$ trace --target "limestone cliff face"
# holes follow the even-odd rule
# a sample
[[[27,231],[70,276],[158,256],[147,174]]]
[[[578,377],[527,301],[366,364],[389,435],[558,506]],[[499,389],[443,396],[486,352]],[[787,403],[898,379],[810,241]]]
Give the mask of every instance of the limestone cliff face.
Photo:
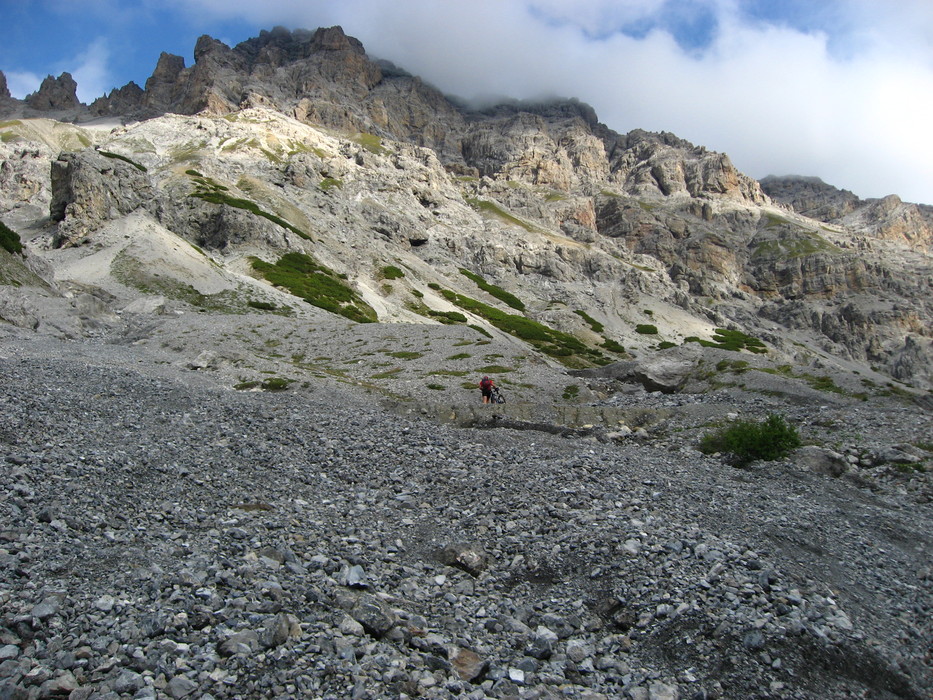
[[[777,201],[808,217],[828,223],[840,225],[874,238],[903,242],[916,249],[930,251],[933,247],[933,206],[904,203],[896,194],[879,199],[862,200],[852,193],[828,185],[817,178],[771,176],[761,181],[762,189]]]

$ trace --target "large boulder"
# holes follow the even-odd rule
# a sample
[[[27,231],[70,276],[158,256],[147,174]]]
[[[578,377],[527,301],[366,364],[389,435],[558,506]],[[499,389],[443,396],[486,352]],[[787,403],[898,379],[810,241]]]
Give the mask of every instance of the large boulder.
[[[50,219],[59,224],[55,240],[56,246],[65,247],[79,244],[108,221],[141,209],[156,207],[156,197],[148,174],[130,162],[90,149],[78,153],[63,153],[52,163]]]

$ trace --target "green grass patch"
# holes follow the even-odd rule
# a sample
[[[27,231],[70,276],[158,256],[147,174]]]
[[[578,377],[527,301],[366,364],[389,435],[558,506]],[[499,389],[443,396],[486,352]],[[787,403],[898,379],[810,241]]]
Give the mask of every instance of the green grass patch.
[[[538,230],[536,227],[507,212],[493,202],[473,197],[466,197],[465,200],[471,207],[481,213],[493,216],[520,227],[529,232],[534,232]]]
[[[380,274],[382,279],[391,280],[403,278],[405,276],[403,271],[399,268],[388,264],[380,269]]]
[[[610,338],[604,338],[603,343],[599,346],[609,351],[618,354],[625,354],[626,351],[623,345],[614,340]]]
[[[475,372],[486,375],[491,374],[502,374],[515,371],[515,369],[501,365],[491,364],[477,368],[476,368]]]
[[[350,139],[355,142],[371,153],[378,155],[387,155],[390,151],[382,143],[382,139],[377,135],[370,133],[362,132],[364,133],[358,133]]]
[[[800,376],[815,390],[839,394],[846,394],[845,390],[835,384],[831,377],[826,375],[816,376],[805,373]]]
[[[325,192],[328,192],[334,189],[340,189],[343,185],[342,180],[330,177],[326,177],[319,183],[318,188]]]
[[[441,290],[441,294],[449,301],[485,319],[498,329],[531,344],[540,351],[559,359],[567,366],[584,366],[591,364],[603,363],[607,360],[599,351],[589,347],[575,337],[551,328],[543,324],[519,315],[509,314],[498,309],[450,290]]]
[[[264,301],[252,300],[247,301],[247,306],[259,310],[270,311],[274,311],[278,309],[276,305],[272,303]]]
[[[657,346],[659,350],[670,349],[668,348],[676,347],[676,343],[669,341],[661,341]]]
[[[575,399],[579,397],[580,389],[579,385],[572,384],[565,387],[562,393],[562,398],[565,400],[570,401]]]
[[[417,359],[423,356],[423,353],[411,351],[396,351],[385,353],[388,355],[395,358],[408,360]]]
[[[761,422],[738,420],[714,432],[704,434],[698,448],[706,454],[719,453],[726,455],[730,463],[738,467],[744,467],[756,460],[775,460],[783,457],[802,443],[795,427],[788,424],[782,416],[773,413]]]
[[[461,377],[469,375],[473,373],[471,370],[434,370],[427,373],[427,376],[444,376]]]
[[[275,263],[269,263],[254,257],[251,260],[252,267],[271,283],[287,290],[294,295],[315,306],[358,322],[374,322],[378,319],[375,311],[345,282],[342,276],[322,265],[306,254],[292,252],[286,254]]]
[[[635,328],[636,333],[647,335],[658,335],[658,330],[656,326],[652,324],[637,324]]]
[[[492,339],[492,335],[489,331],[482,327],[475,324],[468,324],[467,327],[486,337],[487,338]],[[480,341],[479,345],[480,344],[487,341]]]
[[[448,325],[461,324],[465,324],[468,318],[462,313],[454,311],[437,311],[429,308],[425,315],[439,321],[443,324]]]
[[[842,252],[842,250],[818,234],[802,231],[797,236],[758,242],[752,254],[752,258],[765,257],[775,257],[791,259],[809,255],[824,253],[833,254]]]
[[[99,154],[105,157],[122,161],[127,163],[142,172],[148,172],[147,168],[141,164],[136,162],[129,158],[120,154],[115,153],[102,150],[98,150]]]
[[[0,247],[12,254],[21,254],[23,249],[21,239],[19,235],[0,220]]]
[[[448,360],[456,360],[467,359],[473,356],[469,353],[459,353],[446,358]]]
[[[767,348],[761,340],[736,330],[717,328],[711,340],[704,340],[694,336],[685,337],[684,342],[695,342],[703,346],[737,352],[744,349],[755,354],[762,354],[767,352]]]
[[[575,310],[574,313],[581,317],[590,327],[595,333],[602,333],[604,329],[604,325],[588,315],[585,311],[579,310]]]
[[[719,372],[730,371],[738,373],[744,372],[748,368],[749,364],[747,361],[737,360],[731,360],[723,359],[717,363],[716,368]]]
[[[247,308],[247,302],[235,291],[227,290],[214,294],[203,294],[191,285],[172,278],[150,273],[139,260],[124,251],[120,251],[114,258],[111,264],[111,273],[116,280],[127,286],[135,288],[146,294],[156,294],[189,304],[203,311],[236,314],[244,313]]]
[[[438,391],[441,391],[446,389],[445,385],[434,383],[428,383],[426,386],[427,389]]]
[[[474,282],[479,288],[513,308],[519,311],[525,311],[525,305],[522,301],[512,294],[501,288],[488,282],[481,276],[461,267],[460,273]]]
[[[229,188],[201,175],[192,175],[195,181],[195,191],[188,196],[201,199],[212,204],[224,205],[245,210],[257,216],[264,218],[281,227],[294,233],[304,239],[311,240],[310,235],[278,216],[264,210],[255,202],[227,194]],[[198,172],[193,170],[187,170],[187,174]]]
[[[373,379],[384,379],[391,378],[403,371],[402,367],[397,367],[390,370],[376,374],[371,377]]]

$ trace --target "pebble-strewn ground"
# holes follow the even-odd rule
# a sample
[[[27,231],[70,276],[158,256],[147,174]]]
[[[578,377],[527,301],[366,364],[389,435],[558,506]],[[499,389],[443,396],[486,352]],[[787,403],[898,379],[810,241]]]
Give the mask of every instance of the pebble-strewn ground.
[[[619,442],[562,437],[535,430],[464,429],[386,412],[369,399],[323,383],[280,393],[245,393],[214,386],[200,373],[135,361],[135,348],[8,338],[0,346],[0,698],[508,698],[928,698],[933,690],[933,515],[928,480],[852,453],[852,470],[842,479],[816,474],[790,460],[738,470],[691,448],[711,405],[745,414],[761,408],[762,396],[723,394],[700,398],[626,394],[626,405],[669,410],[669,430]],[[916,407],[869,402],[854,410],[816,405],[786,406],[786,414],[823,442],[839,424],[878,453],[898,442],[931,441],[931,415]]]

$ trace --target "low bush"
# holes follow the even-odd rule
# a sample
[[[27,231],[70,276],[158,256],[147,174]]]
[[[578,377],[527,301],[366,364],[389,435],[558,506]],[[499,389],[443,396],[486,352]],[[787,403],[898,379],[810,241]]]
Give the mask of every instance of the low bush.
[[[147,168],[141,164],[136,162],[129,158],[120,154],[115,153],[102,150],[99,150],[100,155],[108,158],[122,161],[127,163],[142,172],[147,172]]]
[[[652,324],[638,324],[635,329],[636,333],[647,335],[658,335],[658,330],[656,326]]]
[[[514,295],[499,287],[488,282],[482,277],[465,269],[461,268],[460,273],[472,280],[479,288],[505,303],[509,306],[520,311],[525,311],[525,304]]]
[[[381,268],[380,273],[383,279],[392,280],[401,278],[405,276],[403,271],[398,267],[390,265],[387,265]]]
[[[586,322],[595,333],[602,333],[604,329],[604,325],[590,316],[585,311],[579,310],[573,311]]]
[[[774,460],[785,456],[802,443],[795,427],[788,424],[782,416],[772,413],[763,422],[749,421],[735,421],[715,432],[703,434],[698,448],[705,454],[720,453],[726,455],[729,462],[738,467],[744,467],[756,460]]]
[[[358,322],[373,322],[377,320],[375,311],[343,280],[342,276],[320,264],[308,255],[293,252],[284,254],[274,265],[256,258],[251,259],[252,267],[274,285],[284,288],[294,295],[315,306]]]
[[[767,348],[762,341],[741,331],[717,328],[711,340],[704,340],[694,336],[685,337],[684,342],[695,342],[706,347],[738,352],[744,349],[755,354],[762,354],[767,353]]]

